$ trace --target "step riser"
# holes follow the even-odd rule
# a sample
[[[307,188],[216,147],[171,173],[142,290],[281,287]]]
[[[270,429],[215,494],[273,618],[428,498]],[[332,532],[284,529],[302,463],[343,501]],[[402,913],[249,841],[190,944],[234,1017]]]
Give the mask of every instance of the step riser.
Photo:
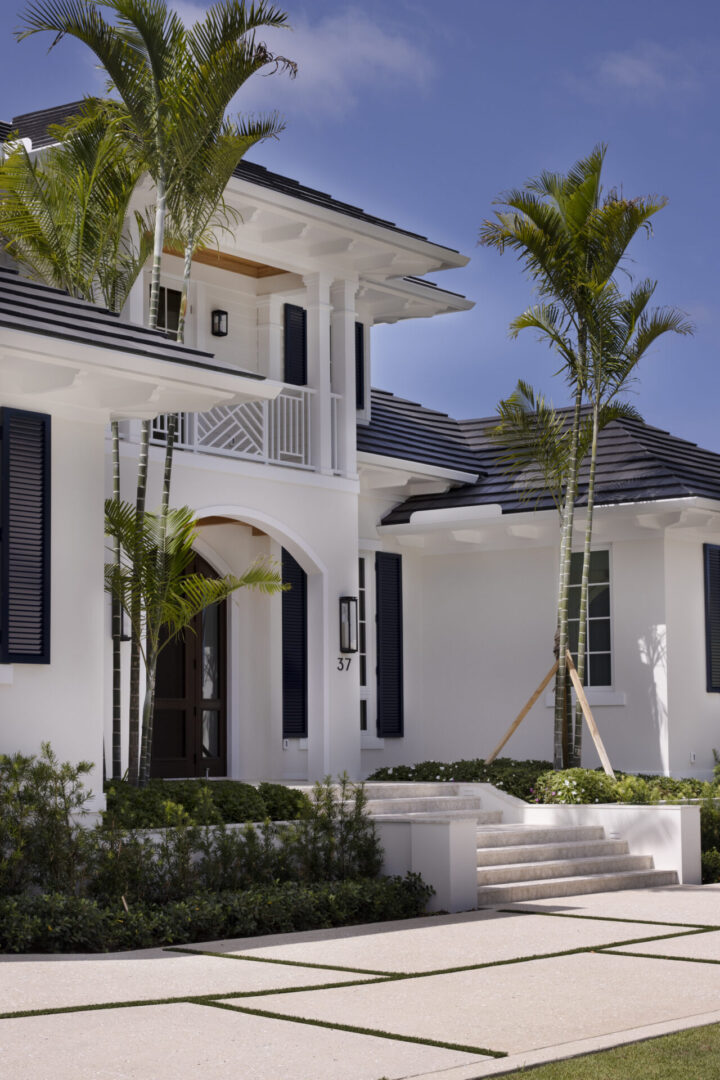
[[[532,863],[569,859],[608,856],[617,856],[629,854],[629,848],[626,841],[614,840],[596,840],[592,841],[485,848],[478,848],[477,854],[478,866],[492,866],[509,864]]]
[[[511,884],[523,882],[599,874],[653,870],[653,857],[624,855],[616,857],[605,857],[590,859],[564,860],[557,862],[540,863],[484,868],[478,869],[477,876],[478,886],[497,884]]]
[[[462,811],[479,811],[483,809],[481,800],[476,798],[428,798],[416,798],[369,800],[366,806],[368,813],[396,813]]]
[[[510,825],[487,831],[479,829],[477,835],[477,848],[493,848],[498,847],[588,841],[605,839],[603,826],[575,826],[541,827],[537,828],[520,825]]]
[[[553,880],[502,886],[485,886],[478,889],[478,903],[480,907],[558,897],[628,889],[651,888],[678,884],[677,872],[671,871],[649,870],[626,874],[610,874],[586,878],[580,877],[563,880]]]
[[[467,790],[466,785],[438,782],[400,782],[396,783],[386,782],[366,782],[363,788],[368,799],[420,798],[427,797],[448,797],[465,794]],[[459,789],[465,788],[465,792]]]

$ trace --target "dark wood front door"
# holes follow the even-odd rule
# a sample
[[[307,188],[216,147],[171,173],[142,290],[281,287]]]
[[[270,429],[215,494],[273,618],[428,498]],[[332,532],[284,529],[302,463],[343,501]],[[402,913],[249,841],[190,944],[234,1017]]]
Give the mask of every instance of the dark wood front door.
[[[162,650],[158,663],[152,749],[151,775],[157,777],[225,776],[227,772],[226,757],[226,637],[227,603],[223,602],[204,611],[185,632]],[[191,570],[212,577],[218,576],[200,556],[196,556]]]

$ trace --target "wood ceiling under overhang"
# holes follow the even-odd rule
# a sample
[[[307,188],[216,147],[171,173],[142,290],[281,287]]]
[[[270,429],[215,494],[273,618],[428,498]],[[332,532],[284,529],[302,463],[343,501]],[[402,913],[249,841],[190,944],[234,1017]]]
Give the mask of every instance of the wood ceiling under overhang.
[[[193,256],[193,262],[218,268],[227,271],[258,279],[284,274],[286,270],[218,250],[208,248],[197,251]],[[182,252],[166,246],[163,253],[182,258]]]

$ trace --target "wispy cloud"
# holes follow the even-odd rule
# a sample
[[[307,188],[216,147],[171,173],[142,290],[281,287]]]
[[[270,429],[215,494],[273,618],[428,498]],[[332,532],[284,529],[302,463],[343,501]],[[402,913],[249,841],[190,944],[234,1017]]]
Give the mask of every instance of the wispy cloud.
[[[349,7],[313,22],[305,16],[292,16],[292,30],[270,30],[258,35],[274,53],[285,55],[298,63],[298,76],[292,83],[286,76],[267,78],[255,76],[243,87],[241,99],[243,110],[277,108],[285,115],[301,113],[306,116],[324,118],[343,115],[358,105],[365,93],[402,87],[421,89],[434,77],[434,66],[430,57],[406,36],[395,29],[372,20],[360,7]],[[182,1],[174,5],[188,26],[202,15],[204,7]]]
[[[608,52],[591,63],[588,74],[583,77],[576,75],[571,79],[574,89],[589,99],[597,99],[598,94],[632,99],[636,104],[649,105],[673,103],[680,106],[705,89],[709,79],[715,79],[714,65],[711,61],[711,50],[707,44],[688,43],[672,48],[651,40],[640,42],[629,50]]]

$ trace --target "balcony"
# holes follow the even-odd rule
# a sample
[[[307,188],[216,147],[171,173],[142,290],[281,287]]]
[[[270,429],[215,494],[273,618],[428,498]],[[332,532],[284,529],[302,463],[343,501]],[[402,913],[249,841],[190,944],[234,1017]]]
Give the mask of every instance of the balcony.
[[[306,470],[315,470],[313,438],[313,407],[316,390],[303,386],[286,386],[274,400],[252,401],[237,405],[221,405],[202,413],[178,413],[176,449]],[[340,472],[338,428],[339,395],[331,394],[331,466],[334,473]],[[150,440],[153,444],[164,445],[167,437],[167,416],[163,415],[153,421]]]

